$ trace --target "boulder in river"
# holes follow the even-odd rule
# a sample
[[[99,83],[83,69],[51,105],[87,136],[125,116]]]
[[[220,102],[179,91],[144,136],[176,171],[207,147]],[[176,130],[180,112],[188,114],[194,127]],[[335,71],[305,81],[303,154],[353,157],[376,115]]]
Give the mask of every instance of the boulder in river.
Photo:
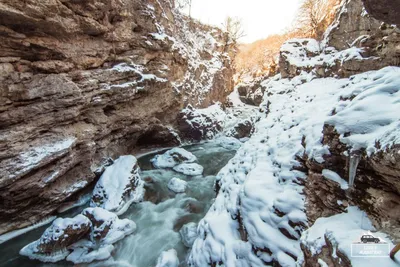
[[[168,184],[168,188],[172,191],[176,193],[184,193],[187,187],[187,182],[185,181],[174,177],[174,178],[171,179]]]
[[[253,133],[255,129],[254,123],[251,119],[247,119],[237,123],[231,130],[230,133],[234,138],[240,139],[248,137],[250,137]]]
[[[128,219],[119,219],[116,214],[100,208],[88,208],[83,211],[83,214],[89,218],[92,224],[89,240],[87,239],[80,240],[70,247],[73,251],[66,259],[76,264],[85,263],[89,263],[95,260],[104,260],[110,257],[114,247],[112,244],[122,239],[136,230],[136,224],[132,221]]]
[[[114,243],[120,240],[125,236],[135,231],[136,227],[135,223],[133,221],[126,219],[119,219],[117,215],[101,208],[88,208],[83,211],[83,215],[89,218],[92,224],[92,230],[91,228],[90,238],[92,242],[97,243],[101,242],[105,243],[110,244]]]
[[[138,202],[143,199],[144,191],[143,186],[144,184],[139,175],[139,168],[137,160],[134,156],[129,155],[127,156],[122,156],[116,160],[113,165],[109,166],[102,175],[97,183],[93,192],[92,199],[90,205],[92,207],[100,207],[106,210],[114,212],[118,215],[126,211],[130,204],[134,202]]]
[[[158,259],[156,267],[178,267],[179,265],[179,259],[178,259],[176,250],[172,249],[171,249],[167,251],[163,251]]]
[[[176,172],[182,173],[186,175],[193,176],[202,175],[204,168],[200,165],[196,163],[184,163],[179,165],[178,165],[173,168]]]
[[[40,239],[29,244],[20,250],[20,254],[24,256],[44,262],[57,262],[65,259],[76,264],[87,263],[97,260],[104,260],[110,257],[114,248],[113,244],[136,230],[136,224],[132,221],[128,219],[119,219],[116,214],[98,207],[94,208],[87,208],[80,214],[73,218],[57,218],[50,227],[46,229]]]
[[[180,229],[182,230],[179,231],[183,243],[186,247],[191,248],[198,235],[197,232],[197,224],[193,222],[190,223],[186,224]]]
[[[155,168],[172,168],[177,165],[183,163],[190,163],[195,162],[197,158],[193,154],[186,150],[182,148],[176,147],[160,155],[157,155],[153,158],[151,160],[152,163]]]
[[[59,218],[55,220],[49,228],[47,228],[40,238],[21,249],[20,254],[27,257],[45,262],[56,262],[65,259],[69,253],[67,247],[86,236],[89,232],[91,227],[90,219],[80,214],[73,218]]]

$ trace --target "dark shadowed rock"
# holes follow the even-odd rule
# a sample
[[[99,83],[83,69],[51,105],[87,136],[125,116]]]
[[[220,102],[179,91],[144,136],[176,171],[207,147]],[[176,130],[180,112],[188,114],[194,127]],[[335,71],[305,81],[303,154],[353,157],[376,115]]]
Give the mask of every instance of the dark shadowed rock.
[[[251,119],[247,119],[245,120],[240,122],[233,127],[232,132],[232,136],[238,139],[244,138],[246,137],[250,137],[254,131],[254,123]]]
[[[223,118],[225,114],[222,110],[219,105],[216,104],[206,109],[196,109],[189,105],[188,107],[178,114],[177,119],[178,128],[180,132],[182,137],[185,139],[198,141],[204,139],[212,138],[216,134],[222,130],[223,124]]]
[[[370,15],[376,19],[384,22],[390,24],[395,24],[400,25],[400,1],[398,0],[362,0],[364,4],[365,8]]]

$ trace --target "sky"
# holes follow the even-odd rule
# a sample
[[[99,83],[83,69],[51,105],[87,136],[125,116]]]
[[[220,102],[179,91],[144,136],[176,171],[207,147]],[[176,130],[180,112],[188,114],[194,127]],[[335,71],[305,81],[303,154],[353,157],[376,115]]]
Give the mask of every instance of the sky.
[[[285,29],[292,25],[300,0],[192,0],[192,17],[198,19],[204,23],[220,26],[227,16],[242,18],[243,25],[246,35],[240,41],[244,43],[250,43],[260,39],[264,39],[269,35],[281,32]]]

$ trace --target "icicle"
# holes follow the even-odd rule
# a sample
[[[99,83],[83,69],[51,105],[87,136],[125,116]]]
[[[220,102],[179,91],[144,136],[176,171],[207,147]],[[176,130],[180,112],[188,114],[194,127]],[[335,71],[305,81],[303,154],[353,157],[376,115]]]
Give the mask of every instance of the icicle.
[[[361,156],[359,152],[353,152],[350,154],[349,169],[349,187],[351,188],[353,187],[356,175],[357,168],[361,158]]]

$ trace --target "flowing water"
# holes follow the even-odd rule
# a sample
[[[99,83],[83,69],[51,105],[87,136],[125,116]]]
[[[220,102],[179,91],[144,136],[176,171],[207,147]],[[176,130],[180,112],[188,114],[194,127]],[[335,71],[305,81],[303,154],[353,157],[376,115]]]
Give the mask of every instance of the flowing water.
[[[235,154],[234,147],[223,145],[216,141],[187,146],[184,148],[197,156],[199,164],[205,168],[202,176],[192,177],[183,175],[167,169],[153,169],[149,161],[155,154],[148,154],[138,159],[142,170],[141,177],[147,181],[145,201],[141,203],[132,205],[120,218],[129,218],[137,224],[137,229],[135,233],[116,243],[112,258],[105,262],[92,263],[88,266],[127,266],[144,267],[155,266],[158,257],[162,251],[174,248],[177,252],[182,266],[186,266],[185,260],[188,250],[181,241],[179,230],[182,225],[191,222],[199,222],[211,205],[215,195],[214,188],[215,176],[218,172]],[[32,261],[18,254],[19,250],[27,244],[39,238],[48,225],[26,233],[0,245],[0,266],[16,266],[20,267],[31,266],[73,266],[67,262],[62,262],[54,264],[44,264],[37,261]],[[176,194],[168,190],[167,183],[173,176],[188,181],[188,188],[185,194]],[[80,212],[85,207],[79,207],[64,213],[61,217],[70,217]]]

